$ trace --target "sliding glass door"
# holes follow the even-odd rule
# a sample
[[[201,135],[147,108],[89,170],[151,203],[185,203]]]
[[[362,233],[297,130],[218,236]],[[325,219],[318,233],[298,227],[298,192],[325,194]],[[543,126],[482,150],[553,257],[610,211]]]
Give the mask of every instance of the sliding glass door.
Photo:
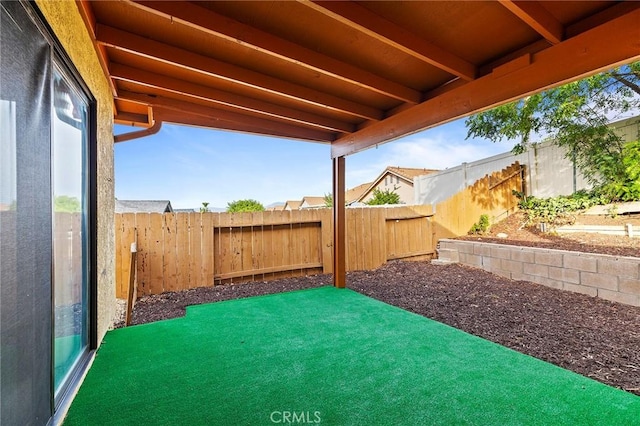
[[[52,174],[53,236],[54,341],[54,393],[56,400],[62,395],[79,362],[88,351],[89,316],[88,310],[89,255],[88,204],[88,118],[89,102],[56,63],[53,69],[53,93],[51,165]]]

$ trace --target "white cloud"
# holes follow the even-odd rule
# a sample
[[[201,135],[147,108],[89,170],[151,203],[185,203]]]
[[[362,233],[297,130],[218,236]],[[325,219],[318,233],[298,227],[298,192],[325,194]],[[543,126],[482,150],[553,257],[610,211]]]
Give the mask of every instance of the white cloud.
[[[347,186],[351,187],[374,179],[388,166],[436,169],[444,169],[456,166],[464,162],[471,162],[512,150],[514,142],[494,143],[483,140],[465,140],[457,128],[444,128],[437,131],[425,132],[366,151],[355,155],[351,164],[347,159]]]

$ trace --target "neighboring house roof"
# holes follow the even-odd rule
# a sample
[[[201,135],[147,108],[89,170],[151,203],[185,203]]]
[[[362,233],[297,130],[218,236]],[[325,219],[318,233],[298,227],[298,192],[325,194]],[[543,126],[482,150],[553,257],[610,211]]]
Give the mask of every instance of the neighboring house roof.
[[[393,167],[389,166],[384,171],[381,176],[382,178],[388,172],[405,178],[413,184],[413,178],[415,177],[432,173],[439,171],[435,169],[415,168],[411,168]]]
[[[193,209],[173,209],[173,212],[176,213],[186,213],[199,212],[199,210]]]
[[[304,196],[301,202],[300,208],[310,208],[325,207],[326,203],[324,197],[312,196]]]
[[[347,190],[345,194],[345,198],[346,204],[350,204],[354,202],[359,199],[370,186],[371,186],[372,182],[367,182]]]
[[[361,202],[387,175],[395,175],[407,182],[409,185],[413,186],[413,179],[418,176],[425,175],[440,171],[435,169],[411,168],[396,167],[388,166],[360,195],[354,202]]]
[[[173,212],[171,204],[169,200],[115,200],[115,213],[136,213],[140,212],[153,213],[164,213]]]
[[[283,210],[298,210],[300,207],[302,203],[302,201],[288,200],[284,206]]]

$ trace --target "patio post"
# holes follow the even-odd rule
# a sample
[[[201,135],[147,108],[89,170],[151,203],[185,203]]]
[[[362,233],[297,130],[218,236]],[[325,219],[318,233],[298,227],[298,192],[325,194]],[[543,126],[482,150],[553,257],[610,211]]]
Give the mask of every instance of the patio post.
[[[346,259],[345,255],[346,251],[345,232],[346,225],[345,214],[345,156],[333,157],[333,257],[333,285],[338,288],[344,288],[346,284]]]

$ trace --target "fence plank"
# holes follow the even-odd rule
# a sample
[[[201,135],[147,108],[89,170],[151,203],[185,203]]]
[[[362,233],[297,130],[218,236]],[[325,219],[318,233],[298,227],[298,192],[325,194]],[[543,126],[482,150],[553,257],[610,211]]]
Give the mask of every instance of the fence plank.
[[[124,298],[123,287],[124,278],[123,277],[122,254],[124,250],[122,240],[124,230],[123,229],[123,219],[122,215],[117,214],[115,218],[115,238],[116,254],[115,259],[116,281],[116,298]]]
[[[165,227],[163,214],[151,213],[149,216],[149,221],[150,231],[148,235],[148,242],[151,244],[149,254],[149,268],[151,277],[148,289],[149,292],[144,294],[161,294],[164,290],[164,227]]]
[[[202,213],[187,213],[190,233],[189,246],[189,288],[205,286],[202,280],[202,263],[204,257],[202,251],[202,238],[203,234],[202,225]]]
[[[124,213],[122,216],[122,232],[121,243],[122,247],[121,258],[121,292],[122,298],[126,299],[128,297],[129,289],[129,280],[131,264],[130,255],[131,243],[135,242],[135,213]]]
[[[273,237],[274,233],[273,228],[273,215],[277,212],[270,211],[272,212],[263,212],[262,238],[263,258],[262,269],[269,269],[275,266],[274,256]],[[273,277],[273,273],[263,273],[262,275],[263,279],[269,279]]]
[[[240,236],[240,253],[239,257],[241,261],[240,266],[240,271],[251,271],[256,269],[253,265],[253,229],[252,225],[253,215],[247,212],[248,213],[241,213],[240,216],[242,226],[239,230]],[[254,280],[254,275],[250,274],[251,279]]]
[[[299,210],[291,210],[291,222],[289,242],[289,259],[287,264],[288,266],[295,265],[300,265],[305,262],[301,259],[303,258],[302,247],[305,242],[304,239],[304,232],[301,222],[300,224],[301,218],[303,212]],[[299,267],[291,270],[291,276],[297,276],[302,274],[302,268]]]
[[[369,262],[366,269],[374,269],[380,266],[385,261],[380,261],[381,257],[386,256],[386,240],[383,239],[384,233],[384,228],[380,227],[385,225],[384,214],[384,209],[376,208],[371,208],[369,211],[369,225],[367,230],[370,238],[368,251],[370,254]]]
[[[291,232],[291,211],[286,211],[282,213],[285,213],[288,218],[287,223],[277,227],[277,235],[281,240],[281,246],[276,252],[276,266],[280,266],[284,267],[292,264],[290,260],[291,240],[290,242]]]
[[[314,221],[314,225],[308,229],[308,236],[309,242],[305,258],[305,263],[318,263],[322,264],[322,223],[319,209],[314,209],[310,211],[310,216]]]
[[[385,209],[385,232],[387,236],[386,247],[386,257],[385,261],[391,258],[396,258],[396,234],[395,221],[396,219],[390,219],[386,217],[390,215],[388,209]]]
[[[189,276],[190,258],[190,236],[189,219],[188,214],[182,213],[178,213],[174,215],[176,230],[175,234],[176,244],[176,272],[175,289],[186,289],[190,288]]]
[[[163,215],[165,225],[164,228],[164,242],[163,265],[163,285],[164,291],[176,291],[179,287],[177,283],[177,261],[176,226],[176,213],[168,213]]]
[[[143,213],[136,213],[137,242],[137,278],[138,294],[144,294],[148,288],[150,279],[149,260],[149,249],[150,245],[148,237],[149,231],[149,214]]]
[[[253,212],[252,219],[251,246],[252,248],[251,265],[252,270],[259,270],[263,268],[263,258],[264,254],[263,239],[263,230],[264,212]],[[260,274],[259,279],[263,279],[263,274]]]
[[[232,256],[231,249],[232,251],[231,220],[231,215],[227,214],[219,214],[218,217],[219,222],[216,228],[215,248],[216,266],[214,269],[214,276],[232,272]]]
[[[328,274],[333,273],[333,234],[332,211],[329,209],[325,209],[320,213],[321,219],[321,234],[322,253],[323,273]]]
[[[213,226],[213,214],[206,212],[196,214],[200,217],[201,230],[200,253],[201,269],[199,283],[200,281],[200,286],[209,286],[213,285],[214,265],[214,259],[213,255],[214,251],[213,239],[214,235]]]

